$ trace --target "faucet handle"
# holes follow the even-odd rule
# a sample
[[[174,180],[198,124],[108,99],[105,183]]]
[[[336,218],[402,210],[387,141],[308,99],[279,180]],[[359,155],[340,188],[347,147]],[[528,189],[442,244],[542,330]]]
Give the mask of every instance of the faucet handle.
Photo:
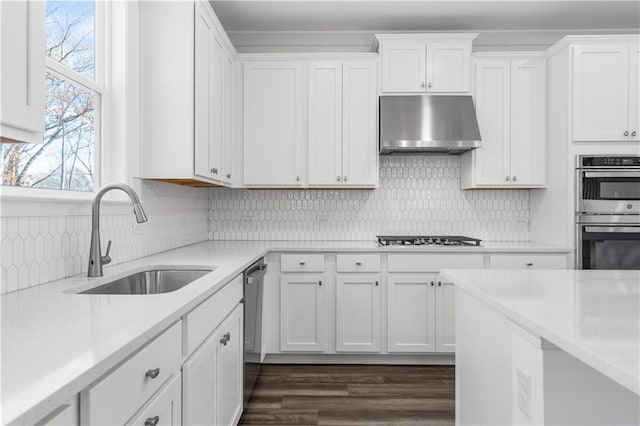
[[[102,263],[104,265],[109,264],[111,261],[112,260],[110,256],[109,255],[111,248],[112,242],[113,241],[109,240],[107,246],[105,255],[101,257]]]

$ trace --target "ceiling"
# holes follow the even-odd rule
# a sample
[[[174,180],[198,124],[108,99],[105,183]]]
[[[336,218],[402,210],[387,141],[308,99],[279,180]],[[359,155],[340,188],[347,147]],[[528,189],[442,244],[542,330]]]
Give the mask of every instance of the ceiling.
[[[505,30],[561,30],[588,29],[632,29],[640,27],[640,4],[637,0],[617,1],[586,1],[582,0],[562,1],[485,1],[481,0],[469,1],[448,0],[432,1],[365,1],[359,0],[339,1],[297,0],[281,1],[259,0],[213,0],[212,4],[226,31],[426,31]]]

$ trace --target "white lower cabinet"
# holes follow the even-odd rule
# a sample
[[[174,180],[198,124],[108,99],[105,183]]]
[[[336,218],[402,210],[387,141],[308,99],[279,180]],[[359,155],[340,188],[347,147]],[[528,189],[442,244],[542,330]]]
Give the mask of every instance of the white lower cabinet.
[[[436,326],[435,341],[436,352],[455,352],[456,332],[456,316],[457,306],[456,289],[453,283],[443,281],[441,277],[436,275],[437,283],[435,290],[435,322]]]
[[[181,379],[181,375],[178,373],[139,411],[127,425],[138,426],[180,426],[182,423],[181,415],[182,411],[182,403],[181,399],[182,395]]]
[[[381,348],[381,290],[379,274],[336,274],[336,352],[379,352]]]
[[[435,308],[435,274],[389,274],[387,280],[387,352],[435,352],[436,338],[435,340],[436,325],[433,313]]]
[[[280,350],[284,352],[292,351],[311,352],[320,352],[326,350],[326,286],[324,274],[286,274],[281,276],[280,283]]]
[[[243,305],[238,305],[217,329],[183,365],[183,415],[182,420],[184,425],[231,425],[238,421],[242,410],[242,353],[243,349],[242,336]]]
[[[568,264],[566,255],[538,254],[529,255],[513,254],[499,254],[490,256],[490,264],[492,269],[567,269]]]

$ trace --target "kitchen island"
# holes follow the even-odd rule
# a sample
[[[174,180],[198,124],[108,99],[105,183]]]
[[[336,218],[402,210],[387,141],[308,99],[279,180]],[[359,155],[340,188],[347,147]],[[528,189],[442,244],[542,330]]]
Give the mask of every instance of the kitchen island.
[[[458,304],[456,366],[456,424],[640,424],[640,271],[528,270],[442,270],[442,275],[456,286]]]

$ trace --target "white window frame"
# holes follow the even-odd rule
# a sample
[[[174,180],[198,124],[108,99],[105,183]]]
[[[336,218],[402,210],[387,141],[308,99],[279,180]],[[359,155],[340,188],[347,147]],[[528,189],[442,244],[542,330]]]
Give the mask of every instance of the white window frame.
[[[95,193],[108,178],[104,173],[107,169],[102,160],[108,147],[103,141],[109,140],[110,106],[110,50],[111,6],[109,1],[99,0],[94,0],[94,23],[95,55],[94,74],[95,80],[91,80],[53,59],[46,57],[45,62],[46,67],[45,72],[59,78],[69,81],[83,89],[94,93],[95,101],[94,181],[94,191],[79,191],[42,188],[8,186],[0,185],[0,203],[4,204],[2,210],[6,210],[6,202],[13,202],[42,200],[43,202],[86,201],[92,200]],[[1,211],[0,216],[6,216],[6,212]]]

